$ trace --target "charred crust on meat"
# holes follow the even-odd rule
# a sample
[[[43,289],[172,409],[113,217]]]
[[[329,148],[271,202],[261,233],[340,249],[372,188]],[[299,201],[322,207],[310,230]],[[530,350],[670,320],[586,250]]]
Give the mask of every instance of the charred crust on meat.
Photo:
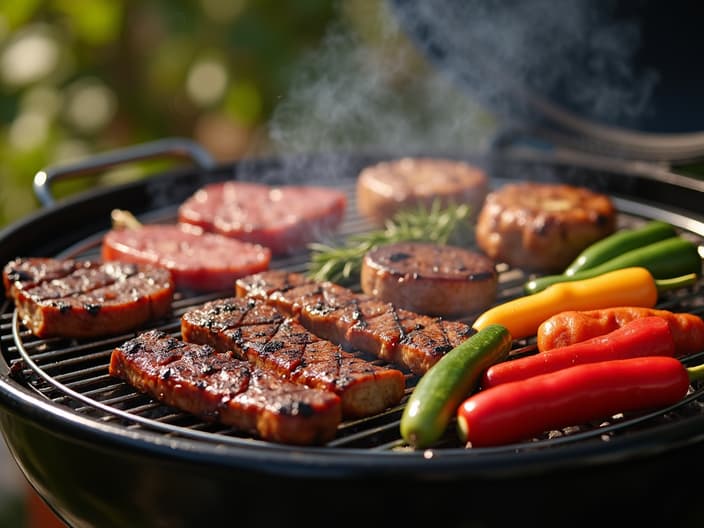
[[[167,380],[171,377],[172,373],[172,369],[167,367],[168,368],[163,369],[160,374],[160,378],[163,380]]]
[[[145,350],[145,347],[143,342],[137,339],[133,339],[128,341],[119,347],[120,351],[127,355],[135,354]]]
[[[389,304],[390,311],[393,319],[399,331],[400,341],[407,337],[407,333],[403,327],[398,312],[395,307],[391,304]]]
[[[406,260],[412,257],[413,256],[408,253],[402,252],[395,252],[389,256],[389,260],[392,262],[399,262],[405,260]]]
[[[242,334],[242,330],[241,328],[237,328],[231,333],[230,338],[233,343],[239,348],[241,348],[245,341],[244,340]]]
[[[282,415],[295,416],[300,416],[307,417],[314,416],[315,411],[311,405],[307,403],[299,401],[288,403],[279,406],[279,411]]]
[[[271,340],[263,345],[260,351],[264,354],[271,354],[284,348],[285,344],[279,340]]]
[[[102,305],[97,303],[86,303],[82,306],[88,314],[93,315],[97,315],[100,311],[102,309]]]
[[[453,347],[449,344],[446,344],[442,345],[438,345],[434,347],[433,348],[433,354],[436,355],[443,355],[449,352]]]
[[[34,277],[32,275],[22,270],[13,269],[7,274],[8,280],[15,282],[19,281],[20,282],[25,282],[30,280]]]
[[[352,313],[352,318],[360,328],[365,328],[368,324],[360,307],[358,299],[353,299],[350,304],[354,306]]]
[[[51,305],[57,308],[59,312],[59,313],[64,314],[69,313],[71,310],[71,305],[65,302],[61,301],[55,301],[51,303]]]
[[[333,312],[335,308],[321,300],[318,300],[310,306],[309,310],[311,314],[318,315],[326,315]]]
[[[219,369],[212,365],[208,364],[209,365],[204,365],[200,372],[204,375],[210,375],[218,371]]]

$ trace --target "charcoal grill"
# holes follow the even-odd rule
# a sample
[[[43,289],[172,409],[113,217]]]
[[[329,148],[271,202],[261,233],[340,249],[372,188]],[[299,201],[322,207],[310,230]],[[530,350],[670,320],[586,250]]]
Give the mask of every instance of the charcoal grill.
[[[5,300],[0,315],[0,422],[7,444],[25,476],[49,505],[71,526],[188,526],[227,521],[272,525],[300,518],[313,525],[357,521],[369,524],[413,521],[419,516],[441,512],[445,523],[464,526],[475,521],[489,526],[516,519],[569,520],[577,511],[583,516],[596,515],[610,505],[646,514],[651,521],[666,510],[643,510],[645,504],[668,506],[668,522],[693,515],[693,490],[681,482],[685,471],[692,472],[704,467],[704,387],[696,386],[680,404],[650,413],[626,415],[550,433],[519,444],[492,448],[464,449],[451,426],[440,442],[426,450],[410,450],[399,436],[399,421],[403,406],[418,378],[408,373],[406,397],[400,405],[370,418],[343,421],[334,440],[322,446],[294,447],[265,442],[220,425],[208,423],[157,402],[108,375],[110,350],[135,334],[92,340],[36,339],[21,325],[11,303]],[[17,256],[98,257],[101,236],[110,226],[110,211],[116,207],[132,210],[143,222],[174,222],[178,204],[203,183],[234,178],[292,182],[326,180],[328,167],[337,167],[334,185],[347,191],[349,207],[339,234],[341,238],[371,228],[356,212],[354,180],[362,166],[401,155],[385,153],[305,156],[249,160],[229,165],[210,164],[197,145],[176,138],[112,153],[74,167],[48,170],[37,177],[38,195],[45,205],[41,211],[0,233],[0,260],[5,262]],[[619,227],[632,227],[651,219],[668,220],[685,236],[704,245],[704,220],[699,209],[704,191],[704,182],[667,173],[663,168],[599,158],[513,149],[484,157],[458,157],[487,169],[493,188],[514,180],[563,181],[610,193],[619,208]],[[55,202],[50,187],[61,179],[100,170],[107,165],[176,152],[192,158],[197,165],[177,168],[137,182],[93,190]],[[200,295],[178,293],[173,303],[173,317],[148,325],[178,336],[180,315],[189,308],[232,291]],[[661,300],[660,308],[703,314],[702,281],[693,287],[669,293]],[[516,297],[528,276],[523,270],[501,264],[498,303]],[[272,261],[272,267],[305,272],[308,255],[304,252]],[[533,338],[514,342],[514,355],[534,351]],[[704,354],[685,359],[694,364],[704,359]]]
[[[18,322],[11,303],[0,301],[0,425],[5,440],[24,475],[50,507],[72,527],[182,527],[237,523],[246,526],[363,524],[377,526],[416,524],[423,518],[446,526],[589,525],[613,520],[688,527],[699,523],[699,489],[688,481],[704,469],[704,386],[696,385],[678,405],[648,413],[630,414],[546,434],[522,443],[493,448],[467,449],[459,443],[453,425],[431,449],[412,451],[400,439],[398,428],[404,403],[370,418],[343,422],[333,440],[322,446],[294,447],[269,443],[193,417],[156,402],[107,375],[110,350],[134,334],[92,340],[36,339]],[[109,227],[112,208],[130,209],[143,222],[173,222],[178,204],[204,184],[233,178],[278,183],[321,183],[345,189],[350,205],[339,234],[341,238],[371,228],[356,214],[354,180],[362,167],[404,155],[433,155],[461,159],[486,168],[493,188],[512,181],[557,181],[586,186],[611,196],[619,209],[618,227],[636,226],[652,218],[670,222],[685,236],[704,246],[704,181],[677,173],[664,160],[689,161],[703,156],[700,81],[688,76],[701,41],[697,18],[686,12],[686,2],[620,4],[627,10],[655,12],[647,21],[649,49],[656,51],[667,80],[663,106],[655,105],[654,125],[640,131],[622,123],[604,123],[554,103],[556,93],[535,93],[535,87],[514,82],[511,65],[495,63],[493,51],[504,37],[500,25],[491,42],[466,40],[458,49],[448,38],[450,27],[467,27],[460,17],[442,17],[453,5],[472,18],[485,4],[478,0],[432,2],[389,1],[413,39],[432,62],[471,91],[487,80],[498,81],[485,102],[512,118],[488,153],[476,155],[452,152],[367,152],[314,154],[242,160],[232,164],[214,164],[206,152],[189,141],[169,139],[98,156],[73,166],[48,169],[37,176],[34,189],[44,208],[0,233],[0,264],[18,256],[97,257],[101,236]],[[142,180],[106,188],[99,187],[59,201],[53,198],[52,185],[129,161],[170,156],[193,161]],[[704,314],[703,280],[691,287],[666,294],[659,303],[660,308]],[[174,317],[149,325],[177,335],[180,313],[229,291],[206,295],[179,294],[174,301]],[[520,295],[526,272],[501,264],[498,303]],[[308,256],[304,253],[272,261],[272,267],[304,272]],[[536,345],[532,338],[514,342],[513,354],[532,353]],[[678,35],[662,30],[661,24],[673,17]],[[498,93],[516,103],[507,108],[496,105]],[[704,351],[684,360],[692,365],[704,361]],[[408,374],[406,398],[418,379]],[[696,95],[673,99],[672,93]]]

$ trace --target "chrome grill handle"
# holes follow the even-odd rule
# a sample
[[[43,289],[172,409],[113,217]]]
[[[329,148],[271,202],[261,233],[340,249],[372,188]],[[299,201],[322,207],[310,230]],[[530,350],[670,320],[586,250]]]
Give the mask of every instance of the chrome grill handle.
[[[133,162],[159,158],[183,158],[188,159],[201,169],[207,171],[215,167],[216,163],[210,154],[199,144],[189,139],[173,137],[140,144],[94,156],[86,160],[61,166],[45,168],[36,173],[33,182],[33,189],[35,195],[43,207],[49,207],[57,201],[51,191],[52,183],[83,175],[94,174],[106,169]]]

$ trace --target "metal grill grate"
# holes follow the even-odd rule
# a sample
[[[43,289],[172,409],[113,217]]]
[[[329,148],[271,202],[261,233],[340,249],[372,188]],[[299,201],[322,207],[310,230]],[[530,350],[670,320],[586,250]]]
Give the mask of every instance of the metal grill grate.
[[[12,378],[35,392],[38,397],[98,422],[107,422],[127,430],[144,430],[217,444],[248,445],[262,442],[219,424],[205,422],[191,415],[161,404],[136,391],[124,382],[108,376],[108,365],[112,349],[135,335],[130,334],[95,340],[37,339],[21,325],[10,303],[6,301],[0,313],[0,340],[5,361],[10,368]],[[554,447],[567,443],[603,442],[617,436],[702,414],[704,387],[696,386],[683,401],[669,408],[646,414],[618,415],[603,422],[572,427],[561,431],[553,431],[523,444],[473,451],[498,453]],[[399,423],[404,403],[418,379],[415,375],[407,374],[406,395],[400,405],[368,418],[344,421],[339,427],[336,437],[323,447],[331,450],[362,449],[402,454],[408,451],[399,434]],[[214,298],[231,295],[231,291],[198,296],[177,295],[173,304],[173,316],[150,325],[178,337],[180,330],[180,316],[187,310]],[[692,288],[667,294],[659,304],[659,308],[703,314],[704,310],[701,281]],[[502,266],[500,270],[500,288],[496,303],[518,296],[527,277],[523,271]],[[664,212],[650,209],[636,203],[618,200],[620,227],[630,227]],[[347,187],[350,198],[349,211],[339,233],[342,238],[369,228],[368,224],[355,215],[354,191]],[[98,234],[66,250],[60,257],[91,258],[96,256],[102,233]],[[301,254],[273,261],[271,266],[300,272],[305,270],[308,255]],[[451,426],[435,448],[440,449],[464,449]],[[512,355],[531,354],[535,349],[533,339],[515,341]],[[172,209],[155,213],[153,221],[163,221],[174,214]],[[683,229],[683,233],[702,243],[703,233]],[[703,353],[683,360],[695,363],[702,361]],[[662,218],[672,222],[675,218]]]

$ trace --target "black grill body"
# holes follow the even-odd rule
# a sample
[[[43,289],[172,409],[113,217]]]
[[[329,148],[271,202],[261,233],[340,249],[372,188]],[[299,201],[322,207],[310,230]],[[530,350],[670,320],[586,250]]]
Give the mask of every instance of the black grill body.
[[[357,522],[379,526],[437,516],[438,521],[451,526],[505,526],[507,522],[592,524],[618,512],[627,512],[628,519],[687,526],[697,512],[697,490],[683,479],[704,469],[704,388],[696,387],[678,406],[638,416],[616,417],[606,422],[577,427],[520,444],[496,448],[464,449],[451,429],[434,448],[413,452],[401,440],[397,428],[404,404],[368,419],[343,422],[335,439],[324,446],[294,447],[267,443],[216,424],[207,423],[151,400],[106,373],[111,350],[133,335],[86,341],[34,338],[18,321],[10,302],[5,302],[0,313],[0,422],[6,442],[24,474],[50,506],[71,526],[205,526],[216,523],[270,526],[300,522],[313,526]],[[347,190],[350,200],[340,237],[370,229],[355,211],[354,179],[361,168],[376,161],[400,155],[349,155],[255,160],[207,169],[174,170],[122,186],[95,190],[54,204],[0,233],[0,262],[20,256],[96,258],[102,234],[109,228],[112,208],[131,209],[143,222],[174,221],[177,205],[204,183],[234,178],[274,182],[325,181],[331,166],[337,167],[335,185]],[[704,238],[704,219],[701,212],[704,185],[698,180],[605,160],[564,159],[551,154],[516,154],[466,160],[486,167],[494,187],[516,180],[564,181],[611,194],[619,210],[620,227],[633,226],[652,218],[663,219],[700,244]],[[663,298],[660,307],[677,311],[704,312],[701,283]],[[180,314],[191,307],[231,291],[199,296],[177,295],[172,318],[152,324],[177,335]],[[527,274],[504,266],[501,270],[499,303],[518,295]],[[305,271],[306,253],[273,261],[273,267]],[[529,351],[534,346],[529,338],[514,345]],[[417,380],[409,374],[407,396]]]

